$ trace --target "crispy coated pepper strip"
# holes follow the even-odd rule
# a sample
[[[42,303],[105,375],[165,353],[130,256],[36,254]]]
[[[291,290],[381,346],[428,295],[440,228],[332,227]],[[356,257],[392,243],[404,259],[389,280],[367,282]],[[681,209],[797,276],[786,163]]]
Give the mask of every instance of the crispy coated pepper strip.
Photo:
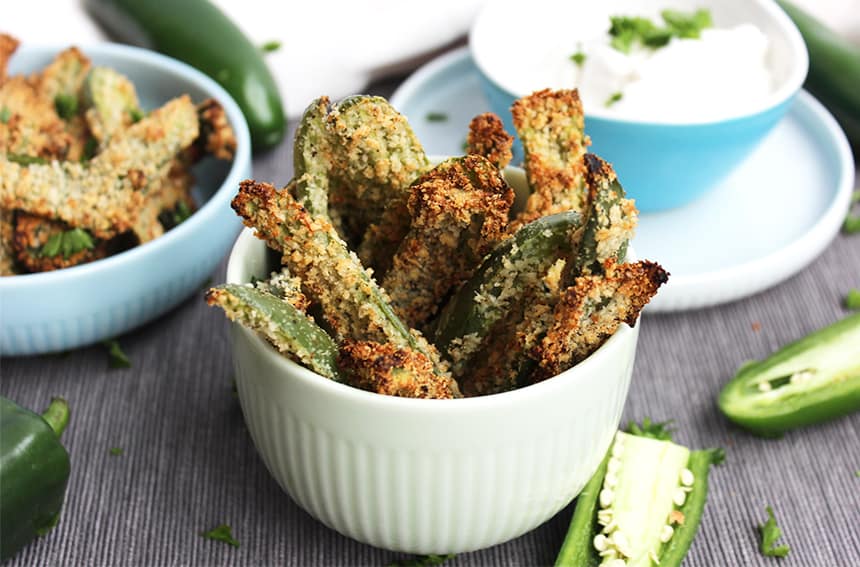
[[[134,85],[127,77],[112,69],[104,67],[94,67],[88,74],[84,83],[83,94],[85,104],[89,107],[86,111],[86,120],[91,133],[102,146],[108,143],[113,136],[126,129],[135,122],[136,114],[140,112],[140,105]]]
[[[75,101],[79,96],[83,85],[91,66],[90,60],[76,47],[71,47],[59,53],[55,58],[37,77],[37,89],[44,98],[51,102],[56,102],[56,96],[63,96],[74,97]]]
[[[453,289],[471,276],[485,255],[498,243],[506,229],[509,210],[515,195],[494,165],[478,154],[461,158],[454,158],[441,163],[412,187],[408,205],[411,217],[411,227],[393,259],[392,267],[383,280],[383,288],[389,291],[394,309],[407,325],[419,328],[436,313],[440,301]]]
[[[612,166],[594,154],[586,154],[584,161],[586,168],[585,178],[589,193],[589,208],[586,226],[576,258],[570,265],[564,280],[571,282],[580,274],[589,274],[600,270],[603,262],[611,258],[622,261],[626,255],[628,243],[633,237],[638,220],[638,212],[633,201],[625,198],[625,193],[618,181]]]
[[[198,136],[198,124],[196,110],[188,97],[184,96],[173,100],[132,126],[114,140],[85,167],[79,163],[55,162],[44,165],[21,166],[0,155],[0,208],[26,210],[36,215],[63,220],[70,225],[87,229],[96,237],[105,239],[132,228],[144,204],[144,195],[152,187],[157,187],[169,168],[176,153],[190,144]]]
[[[132,229],[140,244],[148,242],[164,234],[166,229],[172,228],[172,226],[165,227],[158,217],[165,211],[170,211],[174,209],[181,203],[190,211],[195,210],[195,204],[191,194],[191,189],[193,185],[193,177],[187,166],[177,159],[173,163],[166,177],[146,195],[146,201]]]
[[[15,154],[52,159],[65,159],[73,142],[72,138],[66,130],[66,123],[60,119],[56,112],[54,102],[42,96],[32,83],[22,76],[14,76],[5,80],[0,88],[0,111],[4,116],[4,120],[0,120],[0,154]]]
[[[329,180],[333,169],[331,149],[326,128],[326,117],[332,108],[328,97],[322,96],[311,103],[304,112],[296,133],[294,145],[294,173],[296,180],[296,197],[312,215],[328,216]]]
[[[578,92],[574,90],[552,90],[546,89],[532,94],[516,101],[511,109],[515,126],[525,152],[525,168],[531,191],[524,210],[516,219],[515,228],[536,218],[567,210],[583,212],[587,204],[587,197],[583,180],[584,168],[583,157],[590,142],[584,131],[584,115]]]
[[[539,367],[534,376],[535,380],[541,380],[558,374],[584,359],[613,334],[622,322],[634,326],[639,312],[656,293],[659,287],[668,280],[668,273],[656,263],[643,261],[618,265],[615,260],[610,258],[604,262],[602,276],[581,276],[576,279],[573,286],[565,290],[555,310],[553,324],[532,355],[538,362]]]
[[[539,278],[535,278],[527,284],[505,318],[499,320],[475,357],[472,365],[457,377],[465,396],[489,395],[511,390],[528,385],[530,376],[536,364],[527,354],[538,345],[552,323],[555,305],[558,301],[560,280],[565,260],[560,258]]]
[[[341,347],[338,362],[340,368],[347,376],[347,382],[352,386],[380,394],[411,398],[440,399],[450,399],[456,397],[451,388],[451,382],[435,373],[433,365],[423,353],[406,348],[399,348],[389,343],[363,342],[346,341]]]
[[[8,62],[17,49],[20,43],[16,38],[7,34],[0,34],[0,87],[5,82],[7,75]]]
[[[576,212],[569,211],[534,221],[500,244],[482,263],[479,269],[451,298],[440,315],[435,343],[452,362],[455,376],[461,376],[497,322],[506,318],[513,306],[519,303],[525,290],[534,288],[549,268],[560,258],[567,257],[574,250],[582,229],[581,217]]]
[[[513,137],[505,131],[502,120],[496,115],[492,113],[483,113],[473,118],[469,125],[469,131],[467,137],[467,153],[481,155],[501,170],[508,166],[512,158],[511,148],[513,143]]]
[[[246,285],[227,284],[210,289],[206,295],[206,301],[211,306],[217,305],[223,309],[228,318],[260,333],[281,352],[291,357],[313,371],[326,377],[340,381],[342,377],[337,365],[337,345],[309,316],[290,303],[273,295]]]
[[[410,348],[423,353],[431,360],[439,373],[446,371],[435,349],[417,332],[406,327],[393,311],[386,293],[377,284],[339,237],[327,219],[310,215],[287,190],[278,191],[270,184],[247,180],[242,182],[239,192],[232,202],[233,209],[244,219],[246,225],[256,228],[258,236],[268,242],[269,246],[283,253],[283,262],[293,274],[301,279],[310,298],[321,306],[326,321],[338,340],[367,340],[391,344],[399,348]]]
[[[334,171],[341,183],[335,189],[348,192],[352,197],[344,196],[329,202],[331,207],[359,205],[355,210],[340,210],[341,216],[358,220],[354,230],[361,236],[368,226],[379,221],[385,208],[391,200],[406,193],[410,185],[431,167],[424,150],[406,119],[399,113],[382,97],[354,96],[341,101],[326,117],[326,125],[330,136]]]

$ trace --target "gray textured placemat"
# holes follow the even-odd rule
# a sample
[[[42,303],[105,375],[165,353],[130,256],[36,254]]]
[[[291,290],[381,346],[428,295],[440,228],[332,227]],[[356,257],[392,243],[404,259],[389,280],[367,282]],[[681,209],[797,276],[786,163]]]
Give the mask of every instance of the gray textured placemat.
[[[204,304],[201,291],[168,315],[120,339],[134,366],[127,370],[109,370],[105,350],[97,346],[62,355],[0,360],[0,394],[34,409],[43,408],[54,394],[68,398],[74,414],[63,439],[72,456],[73,470],[62,519],[54,531],[19,554],[9,565],[292,565],[384,565],[401,555],[363,545],[331,531],[299,509],[269,475],[253,447],[231,387],[232,369],[225,317]],[[681,314],[645,316],[625,419],[675,419],[679,442],[698,448],[724,446],[729,454],[726,464],[713,470],[705,515],[685,565],[694,566],[860,566],[860,454],[860,413],[772,440],[760,440],[728,425],[714,406],[718,390],[744,360],[766,356],[777,347],[845,315],[840,299],[849,287],[860,287],[860,236],[839,236],[813,265],[774,289],[733,304]],[[449,565],[551,565],[562,541],[572,510],[570,506],[542,526],[512,542],[456,557]],[[760,556],[756,526],[765,519],[765,505],[772,505],[792,551],[785,561]],[[255,178],[285,185],[292,170],[289,142],[255,161]],[[239,548],[201,538],[198,533],[224,522],[232,526]],[[374,91],[388,96],[394,83],[375,85]],[[110,455],[112,446],[125,450],[121,456]],[[223,264],[213,279],[223,282]]]

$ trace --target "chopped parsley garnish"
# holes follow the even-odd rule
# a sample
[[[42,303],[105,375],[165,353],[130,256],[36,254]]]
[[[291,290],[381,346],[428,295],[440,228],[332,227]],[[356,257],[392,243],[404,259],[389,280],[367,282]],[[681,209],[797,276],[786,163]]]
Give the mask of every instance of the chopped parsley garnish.
[[[239,547],[240,545],[239,541],[233,538],[230,526],[223,524],[208,531],[199,533],[201,536],[207,539],[223,542],[235,547]]]
[[[418,567],[440,565],[453,558],[456,554],[441,555],[429,554],[406,559],[398,560],[389,563],[388,567]]]
[[[264,53],[269,53],[274,52],[278,50],[282,47],[282,42],[277,40],[272,40],[264,43],[260,46],[260,50]]]
[[[681,38],[691,38],[696,39],[700,37],[703,29],[713,27],[713,22],[711,16],[710,11],[705,9],[700,9],[691,14],[673,10],[665,10],[660,13],[667,26],[674,36]]]
[[[853,288],[849,290],[845,298],[845,308],[852,310],[860,310],[860,289]]]
[[[5,107],[0,108],[0,123],[8,123],[8,122],[11,117],[11,112],[8,107],[3,106]]]
[[[55,108],[58,115],[64,120],[70,120],[76,116],[78,111],[78,100],[76,96],[67,94],[61,94],[56,95],[54,100]]]
[[[18,154],[10,153],[6,156],[9,161],[25,166],[36,164],[36,165],[40,165],[47,164],[49,160],[36,156],[32,156],[24,154]]]
[[[108,360],[110,368],[130,368],[131,364],[130,360],[126,354],[122,349],[119,343],[116,339],[111,339],[101,342],[108,350]]]
[[[708,10],[703,9],[688,13],[672,10],[664,10],[661,15],[665,25],[661,26],[646,18],[641,17],[615,16],[610,17],[611,25],[609,32],[611,38],[610,43],[613,48],[624,53],[629,53],[636,44],[655,49],[665,46],[673,37],[684,38],[699,38],[702,30],[713,26],[711,15]]]
[[[121,447],[113,447],[109,449],[109,452],[111,456],[119,456],[123,455],[124,451]]]
[[[641,424],[638,424],[633,421],[628,422],[626,432],[641,437],[645,437],[665,441],[672,441],[672,430],[671,425],[674,421],[670,420],[662,422],[654,422],[647,417],[642,420]]]
[[[577,66],[582,67],[586,59],[586,55],[583,51],[578,51],[570,56],[571,61],[577,65]]]
[[[604,104],[607,108],[612,106],[623,98],[623,93],[619,92],[615,92],[605,102]]]
[[[789,545],[776,545],[776,541],[782,536],[782,531],[777,525],[772,508],[768,505],[766,509],[768,516],[766,523],[758,526],[760,532],[761,538],[760,550],[763,555],[775,557],[786,557],[790,550]]]
[[[75,228],[67,231],[59,232],[51,235],[41,249],[40,254],[41,257],[54,257],[61,253],[65,259],[86,249],[92,249],[95,245],[91,235],[86,231],[80,228]]]
[[[143,119],[146,115],[145,111],[139,108],[133,108],[129,110],[129,114],[133,123],[136,123]]]
[[[429,122],[444,122],[448,120],[448,115],[444,113],[440,112],[428,112],[425,119]]]

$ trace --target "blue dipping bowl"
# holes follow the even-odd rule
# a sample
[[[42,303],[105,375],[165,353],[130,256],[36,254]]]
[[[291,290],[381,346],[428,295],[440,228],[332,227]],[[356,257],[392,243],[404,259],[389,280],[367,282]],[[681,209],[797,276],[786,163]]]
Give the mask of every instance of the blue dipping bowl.
[[[777,80],[774,91],[764,103],[725,119],[699,122],[658,122],[613,117],[606,109],[585,108],[585,132],[593,140],[589,150],[612,163],[629,196],[635,199],[640,212],[655,212],[680,207],[697,199],[716,186],[741,163],[784,115],[804,81],[808,67],[808,58],[805,45],[796,27],[779,7],[770,0],[677,1],[661,2],[659,6],[691,11],[703,7],[711,10],[716,27],[726,27],[745,22],[755,23],[770,40],[769,62]],[[553,27],[547,24],[546,13],[564,22],[563,10],[588,10],[587,4],[543,0],[530,5],[528,10],[516,9],[517,4],[508,2],[488,2],[470,31],[470,50],[481,75],[482,87],[492,110],[502,118],[510,131],[514,131],[509,109],[515,100],[550,85],[535,85],[527,92],[516,92],[503,86],[512,82],[511,76],[520,66],[500,64],[499,50],[509,49],[511,58],[528,56],[528,43],[516,37],[516,30],[531,25],[541,25],[551,34]],[[609,7],[609,13],[632,14],[627,2],[609,2],[620,5],[616,11]],[[499,33],[511,39],[506,43],[499,44]],[[517,140],[515,155],[521,158],[522,150]],[[485,56],[488,50],[495,51],[492,57]],[[540,18],[533,23],[527,18]],[[536,53],[533,61],[541,61]],[[567,57],[560,50],[559,57]]]
[[[195,102],[214,97],[223,106],[237,139],[236,157],[230,163],[207,157],[192,168],[196,181],[193,193],[199,208],[189,219],[157,239],[113,256],[82,265],[50,272],[0,277],[0,356],[29,355],[73,349],[121,334],[160,316],[200,289],[231,247],[242,224],[229,205],[240,182],[251,175],[250,137],[244,117],[233,99],[214,81],[188,65],[148,50],[113,44],[82,46],[82,50],[96,65],[109,66],[128,76],[135,85],[144,108],[154,108],[179,95],[188,93]],[[23,44],[11,59],[9,74],[32,73],[46,66],[63,47],[29,47]]]

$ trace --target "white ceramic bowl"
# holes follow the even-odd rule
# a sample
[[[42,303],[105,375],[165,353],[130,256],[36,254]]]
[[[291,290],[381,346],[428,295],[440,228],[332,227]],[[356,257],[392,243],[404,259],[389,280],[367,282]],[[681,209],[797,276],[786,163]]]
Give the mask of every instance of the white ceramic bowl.
[[[579,493],[603,457],[618,426],[633,368],[638,329],[624,326],[589,358],[558,376],[535,385],[502,394],[458,400],[414,400],[374,394],[334,382],[288,360],[256,334],[239,325],[232,324],[233,354],[240,402],[252,438],[269,471],[296,503],[324,524],[351,538],[379,547],[409,553],[460,553],[501,543],[537,527],[558,512]],[[227,282],[246,283],[252,276],[265,277],[271,269],[267,247],[246,228],[239,237],[228,261]],[[507,171],[511,184],[524,186],[523,171]]]

